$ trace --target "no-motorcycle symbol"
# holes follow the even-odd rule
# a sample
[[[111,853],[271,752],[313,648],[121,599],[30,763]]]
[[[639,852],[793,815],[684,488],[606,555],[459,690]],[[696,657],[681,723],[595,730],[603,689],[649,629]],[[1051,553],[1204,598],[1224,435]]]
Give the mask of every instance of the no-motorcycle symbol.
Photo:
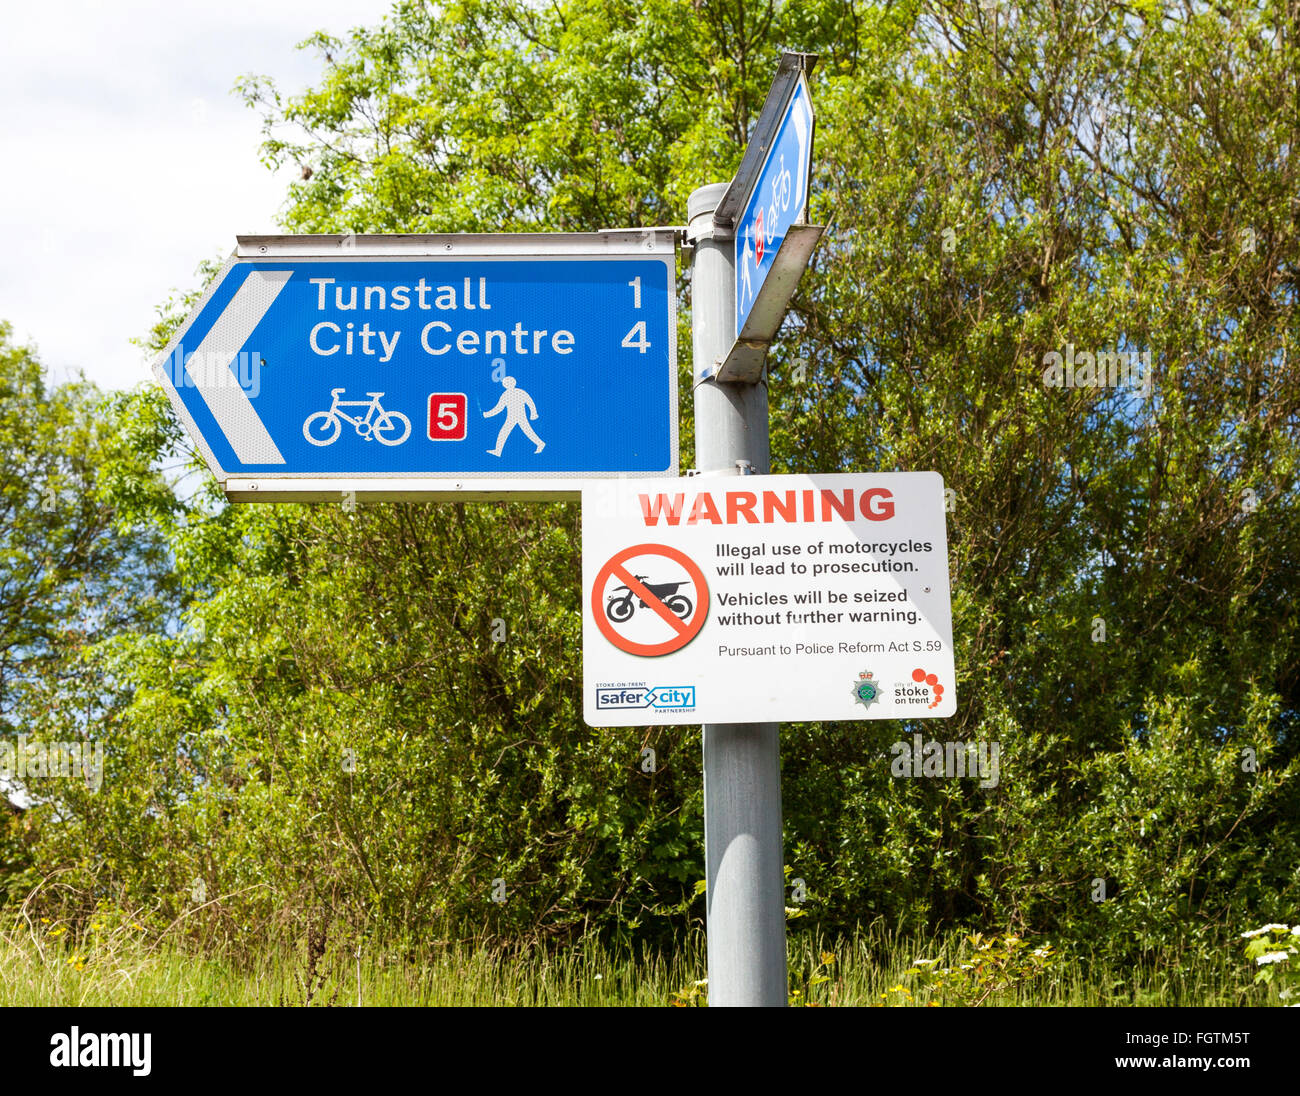
[[[706,578],[698,565],[681,551],[662,544],[640,544],[618,551],[597,573],[591,592],[591,612],[600,632],[618,649],[639,656],[662,656],[682,649],[697,636],[707,617],[709,594]]]

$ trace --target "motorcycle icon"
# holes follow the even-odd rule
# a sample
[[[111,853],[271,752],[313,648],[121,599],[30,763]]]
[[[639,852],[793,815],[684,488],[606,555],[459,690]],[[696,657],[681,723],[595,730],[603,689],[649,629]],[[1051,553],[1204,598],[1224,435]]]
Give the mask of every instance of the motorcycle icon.
[[[636,580],[642,583],[649,592],[657,598],[673,613],[684,620],[690,616],[693,611],[693,604],[685,595],[677,593],[679,587],[691,584],[685,581],[665,584],[652,584],[647,581],[647,576],[635,575]],[[633,616],[635,609],[633,602],[634,594],[628,586],[618,586],[608,599],[606,609],[608,620],[617,623],[625,622]],[[637,603],[641,609],[648,608],[645,601],[637,597]]]

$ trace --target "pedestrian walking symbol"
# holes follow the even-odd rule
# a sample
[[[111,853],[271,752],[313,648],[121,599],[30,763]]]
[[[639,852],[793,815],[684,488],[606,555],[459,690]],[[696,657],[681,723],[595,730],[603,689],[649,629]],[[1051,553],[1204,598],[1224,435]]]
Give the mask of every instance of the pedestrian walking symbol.
[[[598,572],[591,592],[591,613],[600,631],[609,642],[626,653],[643,656],[667,655],[684,648],[698,634],[707,617],[709,592],[704,573],[692,559],[673,547],[659,544],[639,544],[616,553]]]
[[[482,413],[486,419],[505,411],[505,419],[498,434],[495,447],[486,451],[494,456],[500,457],[504,446],[514,428],[518,426],[535,445],[534,453],[541,453],[546,443],[536,434],[529,421],[538,419],[538,412],[532,399],[527,392],[517,386],[515,378],[505,375],[501,381],[504,391],[493,410]]]

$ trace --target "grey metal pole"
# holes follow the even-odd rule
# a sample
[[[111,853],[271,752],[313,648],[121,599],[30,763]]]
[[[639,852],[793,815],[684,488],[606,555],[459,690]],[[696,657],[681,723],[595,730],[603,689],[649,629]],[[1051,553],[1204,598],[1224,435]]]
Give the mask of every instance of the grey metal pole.
[[[788,993],[785,930],[779,727],[776,723],[706,724],[703,729],[708,978],[709,1006],[786,1006]],[[695,241],[691,286],[694,375],[727,353],[735,333],[735,275],[732,237],[715,236],[712,215],[728,184],[714,183],[695,190],[688,200],[688,235]],[[770,468],[767,384],[720,383],[710,380],[694,386],[696,464],[698,475],[736,474],[746,465],[753,474],[766,474]]]

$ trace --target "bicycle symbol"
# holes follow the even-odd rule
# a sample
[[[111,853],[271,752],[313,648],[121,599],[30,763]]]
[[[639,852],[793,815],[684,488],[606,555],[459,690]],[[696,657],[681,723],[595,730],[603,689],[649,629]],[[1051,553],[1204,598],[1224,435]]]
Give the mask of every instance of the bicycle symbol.
[[[754,237],[754,259],[756,267],[761,267],[766,249],[775,240],[779,215],[788,211],[791,198],[792,177],[784,162],[784,153],[780,157],[780,170],[772,179],[770,185],[770,203],[765,213],[761,203],[755,213],[753,229]],[[746,250],[746,263],[741,284],[748,285],[749,276],[748,265],[748,250]]]
[[[693,604],[686,596],[676,593],[681,585],[691,585],[686,581],[664,584],[652,584],[647,581],[647,576],[635,575],[636,580],[642,583],[648,591],[657,598],[673,613],[684,620],[690,616],[693,610]],[[612,622],[619,623],[629,620],[635,612],[632,590],[626,586],[618,586],[609,597],[606,607],[606,615]],[[637,603],[643,609],[648,607],[645,601],[637,596]],[[619,596],[619,591],[624,591],[623,595]]]
[[[783,152],[780,158],[781,170],[772,181],[772,208],[773,212],[779,205],[781,212],[787,212],[790,202],[792,181],[790,172],[785,166]]]
[[[343,420],[354,426],[358,435],[366,440],[378,439],[383,445],[396,446],[404,442],[410,434],[411,426],[409,419],[399,412],[387,412],[379,403],[384,392],[367,392],[368,400],[354,401],[340,400],[345,388],[331,389],[332,403],[330,409],[313,413],[303,423],[303,433],[306,440],[315,446],[328,446],[339,438]],[[343,407],[367,408],[364,415],[354,417],[342,411]]]

